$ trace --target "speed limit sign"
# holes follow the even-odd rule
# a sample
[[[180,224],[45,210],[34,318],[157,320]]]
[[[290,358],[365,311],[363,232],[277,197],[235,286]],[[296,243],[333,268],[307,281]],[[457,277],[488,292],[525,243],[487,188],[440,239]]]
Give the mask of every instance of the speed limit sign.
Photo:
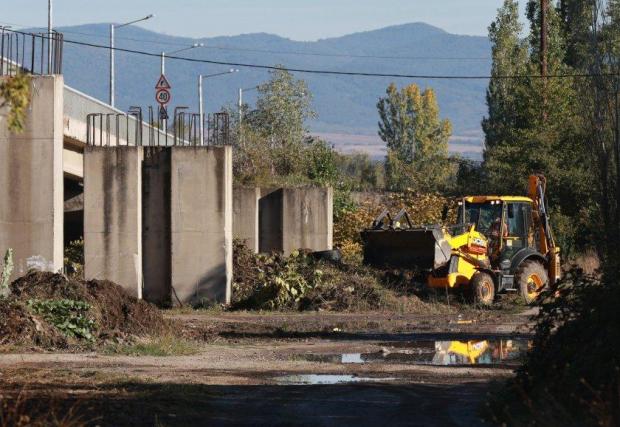
[[[171,94],[169,90],[164,88],[161,88],[156,91],[156,96],[155,96],[157,103],[158,103],[162,106],[163,106],[169,103],[171,99]]]

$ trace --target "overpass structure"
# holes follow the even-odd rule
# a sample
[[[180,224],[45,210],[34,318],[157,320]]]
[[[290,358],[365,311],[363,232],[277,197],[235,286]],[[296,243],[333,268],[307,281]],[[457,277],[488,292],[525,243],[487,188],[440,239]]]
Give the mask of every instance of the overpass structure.
[[[5,118],[8,110],[0,111],[0,192],[0,248],[14,248],[15,277],[33,268],[52,271],[63,271],[64,246],[73,240],[84,237],[85,275],[87,279],[108,279],[120,284],[134,296],[163,304],[194,304],[201,301],[226,302],[230,300],[232,272],[232,154],[230,146],[203,146],[188,138],[189,131],[165,133],[143,120],[139,110],[125,113],[65,85],[62,75],[33,75],[30,80],[31,96],[23,133],[13,133],[8,130]]]
[[[27,34],[15,39],[0,27],[0,80],[10,78],[18,72],[30,73],[30,100],[22,133],[11,132],[7,125],[8,106],[0,108],[0,250],[14,249],[14,277],[25,274],[28,270],[63,271],[64,248],[72,241],[84,238],[84,274],[86,279],[106,279],[121,284],[131,295],[164,305],[176,305],[219,302],[227,304],[231,300],[233,219],[237,225],[235,237],[247,240],[255,251],[277,251],[288,253],[297,248],[324,250],[332,247],[332,189],[238,189],[233,203],[232,148],[228,142],[228,117],[223,113],[215,114],[206,121],[206,139],[199,138],[199,122],[203,117],[178,108],[173,112],[173,132],[161,130],[162,122],[153,117],[153,110],[133,107],[126,113],[64,84],[62,73],[62,36],[32,35],[31,53],[27,51]],[[47,50],[52,50],[53,62],[44,61]]]

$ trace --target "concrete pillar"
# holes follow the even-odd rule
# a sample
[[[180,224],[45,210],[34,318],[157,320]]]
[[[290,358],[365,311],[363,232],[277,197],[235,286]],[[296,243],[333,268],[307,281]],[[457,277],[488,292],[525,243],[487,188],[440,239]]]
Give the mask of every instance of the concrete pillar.
[[[307,188],[287,188],[269,192],[259,201],[260,211],[260,252],[278,251],[288,255],[293,251],[299,249],[308,249],[313,251],[330,250],[333,246],[333,190],[329,188],[305,187]]]
[[[142,171],[142,208],[143,230],[142,239],[144,283],[143,292],[143,299],[161,306],[169,306],[171,302],[171,217],[170,213],[171,197],[171,153],[170,148],[154,147],[145,147]]]
[[[0,110],[0,251],[2,256],[7,248],[12,248],[14,252],[14,271],[13,278],[22,274],[31,268],[55,271],[62,269],[63,265],[63,94],[64,83],[62,76],[33,76],[31,82],[31,99],[26,116],[24,132],[16,134],[8,131],[6,119],[7,109]]]
[[[231,295],[232,267],[232,152],[230,145],[221,147],[172,147],[171,162],[171,230],[173,303],[188,303],[197,304],[205,301],[229,303]]]
[[[104,279],[119,283],[129,294],[138,298],[142,298],[142,194],[141,171],[143,154],[142,147],[100,147],[86,146],[84,153],[84,241],[85,275],[86,279]]]
[[[245,241],[247,247],[256,253],[259,251],[259,201],[261,193],[260,188],[253,188],[235,187],[233,190],[233,238]]]

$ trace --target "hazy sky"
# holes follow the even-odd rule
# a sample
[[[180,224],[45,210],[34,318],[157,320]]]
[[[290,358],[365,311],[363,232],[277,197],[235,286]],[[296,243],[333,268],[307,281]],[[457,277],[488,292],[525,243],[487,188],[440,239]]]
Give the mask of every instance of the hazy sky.
[[[54,25],[62,26],[101,22],[126,22],[151,13],[156,14],[156,18],[141,24],[144,28],[173,35],[195,37],[239,34],[257,32],[267,32],[298,40],[313,40],[410,22],[425,22],[458,34],[486,35],[487,28],[503,0],[54,0]],[[0,23],[8,23],[31,27],[47,25],[47,0],[0,0]]]

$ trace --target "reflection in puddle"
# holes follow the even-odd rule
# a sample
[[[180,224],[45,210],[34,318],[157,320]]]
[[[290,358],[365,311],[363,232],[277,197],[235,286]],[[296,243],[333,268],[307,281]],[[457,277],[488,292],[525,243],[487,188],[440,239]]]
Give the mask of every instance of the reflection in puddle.
[[[275,378],[277,382],[282,385],[325,385],[362,382],[375,382],[394,381],[396,378],[382,378],[360,377],[356,375],[342,375],[320,374],[307,374],[305,375],[287,375]]]
[[[502,364],[519,361],[522,355],[526,353],[532,342],[518,338],[517,340],[482,340],[460,341],[420,341],[393,343],[383,343],[380,351],[368,353],[353,353],[318,355],[314,354],[301,355],[306,360],[320,362],[349,364],[372,363],[399,363],[441,365],[469,365]]]

